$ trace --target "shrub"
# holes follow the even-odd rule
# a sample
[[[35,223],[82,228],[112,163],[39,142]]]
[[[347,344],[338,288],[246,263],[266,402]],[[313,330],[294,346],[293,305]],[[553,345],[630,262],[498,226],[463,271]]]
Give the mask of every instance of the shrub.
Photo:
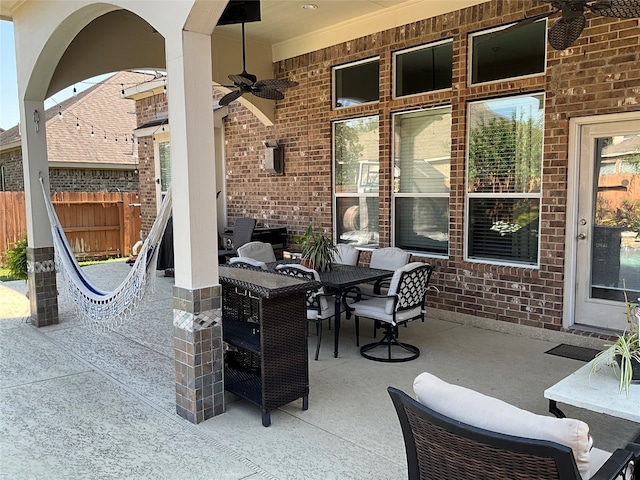
[[[27,247],[28,243],[26,235],[15,242],[13,247],[8,249],[4,252],[2,266],[8,269],[11,276],[16,279],[25,280],[27,279]]]

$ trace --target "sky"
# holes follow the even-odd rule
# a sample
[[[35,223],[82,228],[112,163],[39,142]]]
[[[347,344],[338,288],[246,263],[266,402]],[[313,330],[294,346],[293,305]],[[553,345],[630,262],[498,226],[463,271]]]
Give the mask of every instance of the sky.
[[[19,110],[15,50],[13,31],[13,23],[2,20],[0,22],[0,127],[6,130],[18,124],[19,122]],[[56,102],[60,102],[70,97],[73,93],[74,86],[70,86],[54,95],[45,101],[45,109],[52,107]],[[75,87],[78,93],[90,87],[94,84],[111,75],[110,73],[89,79],[85,82],[78,83]]]

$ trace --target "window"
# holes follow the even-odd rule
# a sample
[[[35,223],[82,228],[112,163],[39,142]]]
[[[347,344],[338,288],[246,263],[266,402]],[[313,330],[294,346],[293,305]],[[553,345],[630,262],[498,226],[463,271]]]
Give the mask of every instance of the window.
[[[169,133],[159,133],[154,136],[155,142],[154,149],[156,178],[160,180],[157,184],[156,189],[157,207],[160,208],[161,203],[165,196],[171,183],[171,153],[169,137]]]
[[[452,65],[453,43],[450,39],[446,41],[401,51],[393,53],[394,63],[395,97],[411,95],[435,90],[451,88],[452,84]]]
[[[499,29],[472,35],[470,39],[471,45],[470,76],[472,84],[487,82],[504,79],[544,73],[546,61],[545,57],[546,35],[546,21],[542,20],[501,33]]]
[[[377,116],[333,122],[333,138],[334,166],[333,170],[334,188],[334,219],[336,243],[350,243],[356,245],[374,247],[378,245],[378,218],[379,129]]]
[[[394,245],[407,250],[444,255],[448,255],[451,132],[451,106],[420,111],[399,113],[394,115],[393,128],[394,183],[393,190],[394,216]]]
[[[333,108],[345,107],[379,100],[379,58],[374,58],[333,68]]]
[[[469,103],[468,107],[467,218],[467,259],[491,260],[513,264],[538,265],[539,222],[541,189],[544,96],[537,94]]]

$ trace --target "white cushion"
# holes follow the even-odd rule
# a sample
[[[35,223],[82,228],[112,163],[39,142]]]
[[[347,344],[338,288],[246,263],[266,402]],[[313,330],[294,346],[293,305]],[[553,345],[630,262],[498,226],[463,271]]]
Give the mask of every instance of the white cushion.
[[[386,298],[374,297],[362,301],[351,304],[354,316],[360,316],[383,321],[395,325],[392,313],[387,313],[387,304],[390,300]],[[410,309],[401,311],[396,313],[396,322],[400,322],[409,319],[417,317],[421,312],[421,308],[420,306]]]
[[[372,251],[370,263],[370,268],[390,270],[395,270],[407,264],[410,258],[410,254],[402,249],[395,247],[386,247],[378,249]]]
[[[338,264],[351,265],[356,265],[358,261],[359,252],[356,248],[349,244],[337,244],[336,247],[337,251],[335,255],[334,261]]]
[[[253,259],[267,263],[275,262],[276,260],[272,245],[268,243],[257,241],[252,241],[237,248],[238,256],[253,258]]]
[[[539,415],[516,407],[500,400],[460,386],[449,384],[429,373],[425,372],[417,376],[414,382],[414,390],[417,400],[428,407],[446,416],[464,423],[491,431],[526,438],[552,441],[570,447],[583,480],[591,477],[601,466],[601,456],[596,454],[592,466],[588,425],[580,420]]]

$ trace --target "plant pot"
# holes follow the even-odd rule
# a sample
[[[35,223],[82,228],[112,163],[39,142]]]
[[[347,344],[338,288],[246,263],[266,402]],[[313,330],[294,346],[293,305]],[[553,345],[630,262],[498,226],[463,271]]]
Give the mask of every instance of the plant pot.
[[[632,372],[632,376],[631,383],[636,384],[640,384],[640,362],[635,358],[631,358]],[[620,368],[621,355],[615,355],[615,360]]]

